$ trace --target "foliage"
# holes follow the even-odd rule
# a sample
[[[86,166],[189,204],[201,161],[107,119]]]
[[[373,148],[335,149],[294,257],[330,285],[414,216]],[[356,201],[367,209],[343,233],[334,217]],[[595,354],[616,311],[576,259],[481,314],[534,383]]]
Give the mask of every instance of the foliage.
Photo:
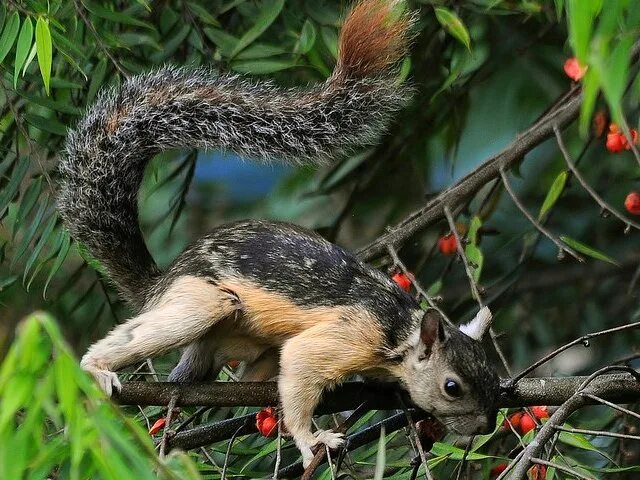
[[[192,239],[220,222],[246,216],[277,218],[303,224],[350,248],[361,247],[424,203],[425,198],[455,182],[512,139],[571,85],[561,70],[565,58],[575,55],[588,69],[582,82],[584,97],[579,124],[564,132],[568,148],[593,188],[621,212],[625,195],[638,187],[638,164],[632,151],[609,156],[602,138],[591,138],[592,113],[603,108],[625,131],[637,125],[640,89],[634,55],[640,24],[640,11],[632,0],[468,0],[455,2],[422,0],[408,3],[419,15],[413,53],[400,72],[416,85],[416,97],[377,148],[359,152],[321,171],[292,170],[268,199],[241,202],[199,172],[197,165],[208,162],[197,151],[162,154],[151,166],[141,192],[141,219],[152,253],[164,265]],[[0,344],[7,345],[16,321],[36,307],[51,311],[59,318],[66,337],[79,351],[128,314],[89,256],[71,240],[55,213],[56,166],[66,133],[103,86],[163,64],[213,65],[223,71],[267,77],[286,87],[325,80],[334,65],[343,2],[300,0],[169,0],[164,2],[71,0],[10,0],[0,3],[0,299],[4,307]],[[524,219],[498,183],[473,196],[455,220],[468,226],[466,250],[473,276],[496,311],[501,344],[513,369],[523,368],[547,350],[584,333],[628,322],[638,314],[637,292],[637,231],[624,236],[624,222],[598,215],[598,207],[570,173],[555,145],[543,144],[512,172],[519,198],[537,218],[588,259],[586,267],[556,260],[557,250]],[[134,424],[161,413],[156,408],[120,413],[108,405],[80,372],[49,318],[40,314],[26,323],[5,362],[0,387],[2,444],[22,442],[19,456],[3,457],[1,468],[19,470],[31,456],[33,473],[57,466],[59,478],[72,478],[79,467],[90,476],[102,465],[104,478],[147,478],[154,472],[171,479],[169,468],[188,476],[194,463],[205,477],[219,478],[229,442],[212,445],[208,451],[215,465],[202,455],[175,458],[163,468]],[[431,294],[443,296],[443,307],[453,318],[464,319],[475,308],[462,264],[437,253],[436,239],[450,230],[444,219],[403,247],[398,253]],[[576,466],[597,476],[620,470],[640,457],[620,441],[569,434],[561,436],[554,462]],[[374,443],[353,453],[351,471],[377,477],[376,457],[395,478],[411,477],[411,449],[403,432],[387,432],[384,456]],[[539,373],[584,373],[629,354],[638,340],[637,333],[615,337],[608,349],[595,342],[593,348],[561,359]],[[237,440],[228,459],[230,475],[271,476],[277,441],[249,437]],[[533,433],[520,438],[499,433],[476,439],[470,457],[480,468],[475,477],[487,478],[490,468],[520,442],[530,442]],[[430,462],[440,479],[453,472],[465,449],[451,435],[433,448]],[[587,410],[574,421],[590,428],[624,432],[633,426],[603,409]],[[223,409],[202,416],[200,421],[211,421],[247,412]],[[171,358],[155,363],[161,376],[169,369]],[[365,417],[354,430],[384,415],[376,412]],[[286,447],[283,458],[293,460],[297,454]],[[125,464],[132,476],[120,472]]]
[[[42,313],[34,313],[19,326],[19,333],[3,363],[0,373],[0,437],[3,447],[0,451],[0,477],[7,479],[39,479],[51,478],[120,480],[125,479],[199,479],[200,475],[191,462],[184,454],[176,454],[166,463],[158,460],[148,435],[107,400],[94,382],[80,368],[52,318]]]

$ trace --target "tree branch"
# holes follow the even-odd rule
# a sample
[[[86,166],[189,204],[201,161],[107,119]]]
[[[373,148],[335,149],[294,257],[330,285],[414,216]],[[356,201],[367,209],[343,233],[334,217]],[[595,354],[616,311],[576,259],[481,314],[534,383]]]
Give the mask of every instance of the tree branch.
[[[177,395],[176,406],[215,406],[219,407],[250,406],[260,407],[278,405],[277,386],[276,382],[220,382],[180,384],[164,382],[125,382],[121,392],[113,397],[121,405],[156,405],[163,406],[169,403],[172,395]],[[370,408],[384,410],[403,409],[403,404],[397,397],[399,392],[408,405],[412,405],[406,393],[397,385],[392,383],[382,384],[355,382],[348,382],[326,394],[316,413],[325,414],[355,409],[365,400]],[[500,407],[510,407],[534,405],[561,405],[571,397],[588,377],[583,376],[571,377],[545,377],[520,379],[516,385],[511,387],[508,380],[503,381]],[[600,376],[592,382],[600,397],[610,402],[625,403],[640,399],[640,384],[629,374],[610,374]],[[594,399],[588,403],[596,403]]]
[[[576,119],[579,113],[582,100],[582,92],[578,86],[562,97],[559,102],[501,152],[485,161],[476,169],[429,201],[425,206],[410,215],[405,219],[358,252],[359,258],[366,261],[373,259],[386,251],[388,245],[398,247],[415,233],[431,225],[444,217],[444,205],[448,205],[452,210],[461,205],[490,181],[498,177],[501,169],[507,169],[511,167],[528,153],[544,141],[554,135],[554,126],[563,127]]]

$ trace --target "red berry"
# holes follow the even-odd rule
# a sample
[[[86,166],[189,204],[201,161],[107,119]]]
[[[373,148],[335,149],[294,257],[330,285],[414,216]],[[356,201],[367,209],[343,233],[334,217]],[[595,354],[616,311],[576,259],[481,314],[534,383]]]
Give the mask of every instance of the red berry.
[[[520,425],[521,419],[523,415],[523,412],[519,411],[512,414],[508,417],[508,421],[505,419],[503,426],[506,430],[510,430],[511,426],[510,428],[509,422],[513,427],[514,429],[518,429]]]
[[[256,426],[260,434],[266,437],[274,436],[277,432],[277,426],[278,422],[276,413],[274,407],[266,407],[256,414]]]
[[[573,57],[566,60],[564,64],[564,71],[568,77],[575,81],[579,81],[583,77],[587,70],[587,66],[582,66],[575,57]]]
[[[530,480],[545,480],[546,478],[547,471],[547,467],[544,465],[537,464],[530,468],[528,472],[528,476]]]
[[[606,147],[610,152],[614,153],[618,153],[626,148],[626,140],[622,134],[618,133],[607,133]]]
[[[457,252],[457,242],[454,234],[449,234],[442,237],[438,240],[438,247],[440,252],[445,255],[451,255]]]
[[[627,196],[624,203],[626,210],[630,213],[634,215],[640,215],[640,194],[637,192],[630,192]]]
[[[392,280],[402,289],[407,292],[411,292],[412,281],[414,278],[413,274],[410,273],[406,274],[402,272],[397,272],[392,276]]]
[[[164,418],[159,418],[152,426],[149,430],[149,435],[154,435],[160,431],[162,429],[163,429],[166,424],[166,419]]]
[[[548,418],[549,416],[548,407],[546,406],[532,406],[531,410],[534,416],[539,419]]]
[[[536,424],[535,420],[530,414],[526,413],[524,413],[520,421],[520,431],[524,434],[525,434],[532,430],[536,428]]]
[[[507,463],[501,463],[492,468],[490,472],[490,477],[493,478],[497,477],[508,467]]]

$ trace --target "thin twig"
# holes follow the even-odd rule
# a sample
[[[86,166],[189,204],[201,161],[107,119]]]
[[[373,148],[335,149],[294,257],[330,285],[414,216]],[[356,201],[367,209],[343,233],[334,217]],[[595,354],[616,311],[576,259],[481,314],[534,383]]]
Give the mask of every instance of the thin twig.
[[[579,172],[571,158],[558,128],[554,125],[554,130],[558,145],[569,168],[575,177],[582,186],[603,210],[611,213],[628,227],[631,226],[639,230],[640,230],[640,224],[627,218],[611,205],[604,200],[586,181]]]
[[[621,331],[640,327],[640,322],[634,322],[636,323],[627,324],[612,328],[596,332],[586,334],[558,348],[531,365],[512,378],[507,388],[511,387],[521,379],[542,365],[566,350],[578,344],[582,344],[587,348],[589,345],[589,339]]]
[[[557,236],[550,231],[533,217],[520,201],[516,195],[510,184],[506,173],[503,167],[500,167],[499,172],[506,190],[514,203],[521,212],[537,230],[548,238],[558,247],[560,252],[566,252],[580,262],[586,261],[573,249],[560,240]]]
[[[280,468],[281,460],[282,438],[282,415],[278,420],[278,432],[276,441],[277,441],[276,457],[274,469],[273,480],[278,480],[278,472]]]
[[[162,460],[165,456],[165,452],[167,451],[167,444],[169,436],[170,429],[170,425],[173,418],[173,411],[176,405],[178,399],[178,395],[173,395],[170,400],[167,407],[167,411],[166,422],[164,427],[163,434],[160,444],[159,456]]]
[[[244,424],[238,428],[234,433],[230,439],[226,451],[225,458],[221,475],[221,480],[226,480],[226,474],[228,466],[231,449],[235,440],[245,426]]]
[[[414,438],[417,449],[422,463],[424,467],[425,473],[425,477],[429,480],[434,480],[429,469],[427,459],[415,425],[415,423],[410,412],[405,404],[402,409],[407,419],[408,427],[411,433]],[[399,400],[403,403],[405,402],[402,399]]]
[[[640,440],[640,436],[624,434],[613,432],[595,430],[583,429],[571,428],[559,426],[555,426],[556,430],[562,431],[570,433],[579,434],[610,437],[617,438],[622,438],[632,440]]]
[[[628,409],[611,402],[598,396],[594,395],[590,393],[583,392],[582,395],[590,399],[612,408],[626,414],[634,417],[640,421],[640,414],[639,414]]]
[[[442,309],[436,304],[432,297],[427,294],[419,283],[407,268],[400,258],[397,252],[393,246],[389,245],[387,247],[390,255],[395,266],[399,267],[402,271],[410,280],[419,295],[425,299],[430,307],[439,312],[440,314],[450,326],[454,326],[453,322],[449,319]]]
[[[74,0],[75,9],[87,27],[92,33],[99,47],[110,60],[114,66],[125,79],[129,78],[128,73],[123,69],[104,43],[101,38],[95,27],[86,14],[84,5],[82,4],[81,0]]]
[[[469,263],[467,258],[459,235],[456,227],[454,218],[448,205],[443,206],[444,213],[452,233],[456,241],[456,247],[459,255],[463,263],[469,282],[471,291],[473,296],[476,300],[480,308],[484,307],[484,304],[471,271]]]
[[[471,436],[467,442],[463,455],[462,459],[461,460],[456,466],[457,471],[456,480],[460,480],[464,465],[466,461],[467,457],[472,445],[475,438],[475,436]]]
[[[484,307],[484,303],[481,297],[465,254],[459,234],[458,234],[452,212],[447,205],[444,205],[443,210],[452,233],[456,241],[456,247],[464,266],[467,277],[469,282],[472,295],[476,300],[480,308]],[[508,375],[511,376],[511,370],[507,360],[498,342],[496,333],[491,326],[489,330],[490,337],[495,350],[499,357]]]
[[[554,462],[547,461],[539,458],[531,458],[532,463],[534,463],[554,468],[558,470],[562,471],[575,477],[584,480],[595,480],[595,478],[591,476],[588,476],[577,471],[573,469]]]

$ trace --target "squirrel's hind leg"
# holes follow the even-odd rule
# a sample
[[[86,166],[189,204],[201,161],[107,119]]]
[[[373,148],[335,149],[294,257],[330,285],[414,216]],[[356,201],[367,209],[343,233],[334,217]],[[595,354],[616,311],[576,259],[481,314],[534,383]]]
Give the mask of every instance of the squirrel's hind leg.
[[[105,338],[92,345],[81,361],[82,368],[92,374],[106,393],[110,395],[114,388],[119,390],[120,384],[114,370],[195,342],[207,333],[215,323],[232,315],[241,308],[240,301],[232,292],[220,289],[203,278],[191,276],[183,276],[176,279],[158,299],[143,313],[114,328]]]
[[[276,348],[270,348],[264,352],[254,361],[248,364],[245,369],[240,380],[248,382],[258,382],[267,381],[276,377],[277,377],[279,369],[279,350]]]
[[[168,377],[167,381],[172,382],[191,382],[208,379],[216,379],[224,364],[216,355],[218,344],[216,340],[217,333],[215,329],[212,329],[204,336],[186,347],[183,352],[179,362],[173,369]]]

